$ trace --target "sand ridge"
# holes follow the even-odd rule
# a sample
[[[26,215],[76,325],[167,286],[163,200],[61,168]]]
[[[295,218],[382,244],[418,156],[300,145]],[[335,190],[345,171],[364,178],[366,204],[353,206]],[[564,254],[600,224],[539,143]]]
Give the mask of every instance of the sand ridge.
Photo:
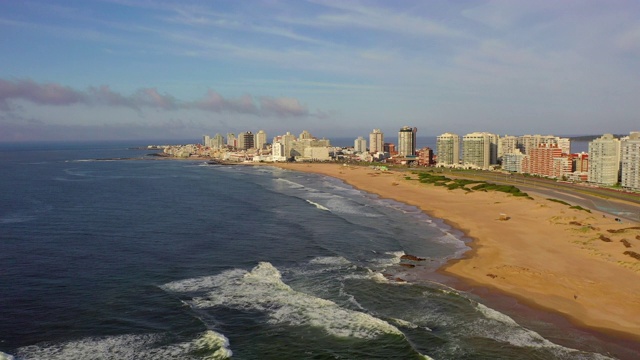
[[[633,256],[640,254],[640,227],[638,223],[618,223],[612,217],[593,211],[591,213],[549,200],[536,194],[530,194],[532,199],[494,191],[484,192],[477,191],[469,192],[461,189],[449,190],[445,187],[420,183],[410,172],[382,171],[363,166],[344,166],[337,164],[307,164],[288,163],[275,165],[281,168],[322,174],[341,179],[356,188],[418,207],[430,215],[445,220],[474,239],[471,250],[462,259],[450,262],[441,270],[471,283],[496,289],[548,310],[562,313],[575,322],[596,328],[625,333],[640,340],[640,259]]]

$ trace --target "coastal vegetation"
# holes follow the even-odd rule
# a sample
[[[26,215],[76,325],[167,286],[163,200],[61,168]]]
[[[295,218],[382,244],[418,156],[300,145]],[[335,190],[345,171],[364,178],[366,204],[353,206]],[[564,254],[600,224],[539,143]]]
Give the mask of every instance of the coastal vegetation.
[[[574,209],[589,212],[587,213],[591,213],[591,210],[587,209],[577,205],[572,206],[571,204],[564,201],[558,199],[548,198],[546,199],[549,201],[556,202],[564,205],[569,206],[570,209]]]
[[[500,185],[481,180],[459,179],[453,179],[439,174],[435,174],[431,172],[412,172],[419,177],[417,180],[422,183],[445,187],[450,190],[461,189],[468,192],[477,191],[497,191],[506,193],[518,197],[524,197],[532,199],[527,193],[523,192],[518,188],[512,185]],[[415,180],[411,177],[404,177],[408,180]]]

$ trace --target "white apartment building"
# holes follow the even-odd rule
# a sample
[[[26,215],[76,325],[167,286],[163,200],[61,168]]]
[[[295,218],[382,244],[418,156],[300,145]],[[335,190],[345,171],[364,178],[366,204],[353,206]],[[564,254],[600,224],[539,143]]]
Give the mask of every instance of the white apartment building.
[[[221,149],[225,147],[225,143],[224,138],[221,134],[217,133],[216,134],[213,138],[210,139],[210,147],[213,149],[217,149],[215,150]]]
[[[380,129],[373,129],[369,136],[369,147],[370,145],[369,151],[372,153],[376,153],[385,151],[384,150],[384,136]]]
[[[498,144],[497,157],[502,160],[505,154],[521,153],[518,148],[518,137],[514,136],[505,135],[499,139]]]
[[[363,153],[367,151],[367,146],[366,139],[365,139],[361,136],[354,140],[354,150],[357,154],[357,152]]]
[[[511,172],[522,173],[522,168],[523,160],[528,156],[523,154],[517,148],[512,152],[503,154],[502,159],[502,169]]]
[[[231,148],[235,148],[237,145],[237,139],[234,133],[227,133],[227,145],[231,147]]]
[[[620,167],[620,140],[613,137],[613,134],[605,134],[589,143],[589,170],[588,181],[600,185],[614,185],[618,183],[618,179]]]
[[[267,143],[267,135],[265,131],[263,130],[259,130],[255,135],[254,143],[254,147],[257,149],[263,149]]]
[[[523,154],[527,154],[532,149],[536,149],[541,144],[549,144],[558,145],[558,137],[551,135],[523,135],[518,137],[518,147]]]
[[[497,159],[497,135],[483,132],[477,132],[468,134],[463,137],[463,167],[485,169],[489,169],[491,165],[496,163]]]
[[[272,158],[274,162],[283,162],[287,161],[288,156],[286,156],[285,151],[285,146],[283,143],[279,142],[274,142],[272,145]]]
[[[456,134],[450,133],[445,133],[437,137],[436,141],[437,163],[438,166],[456,166],[459,164],[460,156],[460,136]]]
[[[640,191],[640,132],[631,132],[629,136],[622,139],[621,142],[621,185],[625,188],[631,189],[636,191]]]

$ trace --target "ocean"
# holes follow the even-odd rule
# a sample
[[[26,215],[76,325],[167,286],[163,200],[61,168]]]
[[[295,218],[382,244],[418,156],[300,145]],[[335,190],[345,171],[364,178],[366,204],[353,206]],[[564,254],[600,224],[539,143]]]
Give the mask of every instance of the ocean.
[[[96,144],[2,145],[0,154],[0,359],[471,359],[603,359],[630,352],[618,349],[584,331],[559,329],[550,323],[496,310],[475,294],[456,290],[438,280],[435,271],[451,259],[459,258],[468,248],[468,239],[460,232],[412,207],[354,189],[337,179],[265,166],[215,166],[200,161],[162,160],[147,155],[150,151],[128,149],[138,144],[104,143]],[[401,260],[403,254],[418,256],[422,261]]]

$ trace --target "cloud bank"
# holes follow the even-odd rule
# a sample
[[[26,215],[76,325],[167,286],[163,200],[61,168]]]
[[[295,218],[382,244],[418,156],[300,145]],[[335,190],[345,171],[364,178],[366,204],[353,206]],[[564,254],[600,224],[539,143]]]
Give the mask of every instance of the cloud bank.
[[[142,88],[127,96],[112,90],[107,84],[82,90],[77,90],[70,87],[54,83],[37,83],[31,80],[12,80],[0,79],[0,111],[8,112],[15,110],[14,102],[19,101],[25,101],[36,105],[63,106],[77,105],[119,107],[140,110],[147,108],[171,111],[176,110],[190,110],[194,109],[207,112],[239,114],[248,114],[260,117],[308,117],[313,116],[306,106],[297,99],[288,97],[259,97],[255,99],[252,95],[246,94],[237,98],[226,98],[210,88],[202,99],[191,101],[182,101],[170,94],[160,92],[155,88]]]

